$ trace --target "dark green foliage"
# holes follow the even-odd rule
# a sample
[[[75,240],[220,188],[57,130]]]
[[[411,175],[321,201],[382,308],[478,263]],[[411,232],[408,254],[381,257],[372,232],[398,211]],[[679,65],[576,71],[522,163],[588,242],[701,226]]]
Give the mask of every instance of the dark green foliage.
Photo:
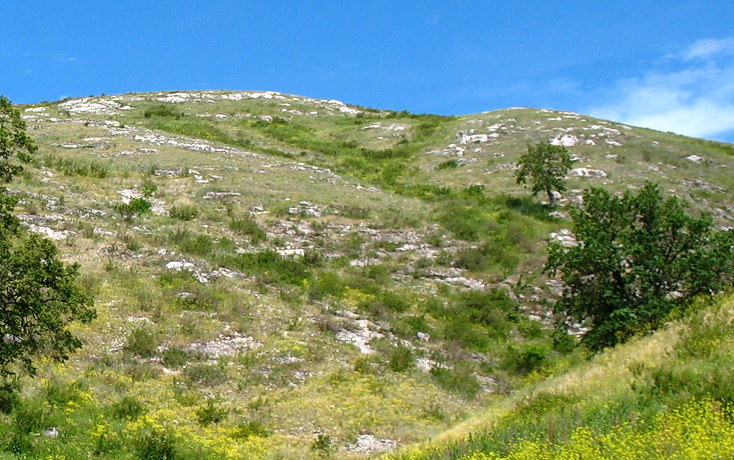
[[[481,389],[480,385],[469,366],[458,364],[455,368],[450,368],[439,366],[434,367],[430,370],[430,374],[438,385],[445,389],[459,394],[467,398],[474,398]]]
[[[78,272],[78,265],[66,265],[57,259],[57,249],[50,240],[34,235],[22,238],[17,229],[17,223],[8,215],[3,215],[2,203],[0,203],[0,286],[4,286],[0,293],[0,304],[4,306],[0,312],[0,335],[4,338],[0,344],[0,374],[12,374],[10,367],[15,363],[21,364],[32,374],[35,370],[33,359],[44,355],[58,361],[66,360],[69,354],[81,346],[81,342],[68,331],[68,323],[74,321],[89,322],[95,315],[91,300],[75,283]],[[0,195],[0,202],[5,198]]]
[[[27,434],[40,431],[48,427],[46,425],[51,416],[51,412],[48,406],[44,405],[39,401],[25,401],[14,411],[14,425],[19,433]]]
[[[149,212],[152,206],[151,202],[144,198],[133,198],[127,203],[119,203],[114,205],[114,209],[118,212],[125,221],[131,221],[135,217]]]
[[[226,378],[226,375],[222,368],[216,365],[200,364],[194,364],[184,368],[184,375],[189,378],[192,382],[203,385],[211,386],[219,384],[224,382]]]
[[[181,119],[184,115],[183,113],[176,110],[172,105],[162,104],[157,105],[153,106],[146,109],[143,114],[145,118],[160,117],[168,117],[173,118],[177,120]]]
[[[398,347],[392,348],[389,354],[388,368],[394,372],[404,372],[414,367],[415,366],[414,359],[414,354],[410,348],[400,346]]]
[[[459,167],[457,160],[453,159],[452,160],[448,160],[439,164],[437,168],[438,170],[451,169],[455,169]]]
[[[81,398],[80,392],[86,389],[86,385],[80,381],[76,381],[68,384],[61,382],[48,382],[44,385],[43,390],[46,402],[52,407],[61,407],[70,402],[79,402]]]
[[[560,274],[565,285],[562,298],[557,302],[556,309],[574,319],[586,321],[591,328],[582,339],[591,349],[598,350],[626,340],[635,334],[656,329],[668,319],[673,312],[690,304],[695,296],[715,294],[730,286],[734,278],[734,231],[715,230],[712,219],[690,217],[684,211],[684,205],[675,197],[664,200],[656,185],[649,183],[635,195],[629,193],[619,198],[602,189],[592,189],[584,194],[584,206],[571,209],[574,235],[579,244],[567,249],[556,242],[550,243],[546,271]]]
[[[110,408],[111,414],[120,419],[124,419],[135,420],[141,415],[145,413],[145,408],[143,404],[138,401],[135,397],[129,396],[125,396],[119,401],[114,403]]]
[[[254,253],[248,253],[233,255],[227,258],[226,265],[250,275],[256,275],[266,282],[276,283],[280,282],[288,284],[300,285],[303,281],[312,278],[307,266],[301,258],[293,259],[283,257],[275,251],[271,250]]]
[[[27,162],[31,160],[31,156],[37,149],[34,142],[26,133],[26,124],[22,119],[19,110],[15,109],[9,99],[4,96],[0,96],[0,183],[8,183],[24,169],[14,161],[16,159],[22,162]]]
[[[172,434],[166,431],[155,429],[137,440],[135,447],[137,458],[141,460],[173,460],[177,458],[175,447],[175,440]]]
[[[257,244],[267,239],[267,234],[251,216],[247,215],[242,217],[232,219],[229,224],[230,229],[242,235],[249,237],[252,244]]]
[[[343,293],[345,286],[344,282],[336,272],[332,271],[326,271],[319,275],[310,286],[309,293],[309,297],[314,300],[321,300],[329,296],[338,297]]]
[[[318,453],[325,454],[329,453],[333,448],[332,444],[332,440],[330,436],[322,434],[318,434],[312,443],[311,450]]]
[[[244,422],[238,425],[235,432],[233,436],[237,438],[247,439],[254,436],[261,437],[267,437],[271,435],[270,431],[266,427],[261,421],[257,420],[253,420]]]
[[[173,218],[185,221],[189,221],[192,220],[198,216],[199,212],[197,207],[193,205],[182,205],[178,206],[173,206],[169,211],[169,216]]]
[[[542,346],[533,344],[528,346],[520,352],[518,354],[515,360],[515,366],[518,371],[525,372],[529,372],[540,368],[547,362],[549,350]]]
[[[225,419],[228,413],[227,409],[220,406],[218,402],[211,398],[209,398],[204,406],[198,409],[196,413],[199,423],[204,426],[214,423],[218,423]]]
[[[527,153],[521,156],[517,164],[519,168],[516,173],[516,180],[518,184],[526,184],[529,180],[532,184],[533,196],[543,191],[547,194],[550,205],[554,204],[555,199],[553,193],[555,191],[561,192],[565,190],[565,175],[571,167],[573,162],[567,149],[563,146],[554,145],[542,141],[534,146],[528,145]]]
[[[124,351],[143,358],[149,358],[156,355],[159,340],[156,333],[145,327],[137,327],[131,331],[123,348]]]
[[[0,414],[10,414],[20,401],[20,399],[17,393],[17,388],[10,383],[5,383],[0,386]]]
[[[169,348],[162,353],[162,361],[165,366],[169,368],[179,368],[183,366],[192,360],[199,358],[191,354],[191,352],[177,348]]]
[[[21,233],[18,219],[11,214],[16,201],[6,195],[4,189],[0,189],[0,306],[0,377],[13,374],[13,365],[20,364],[32,375],[35,371],[34,360],[44,356],[57,361],[66,360],[71,353],[81,346],[81,342],[67,330],[69,323],[75,321],[87,322],[94,318],[95,312],[92,308],[92,301],[77,285],[78,266],[65,264],[57,259],[57,247],[49,240],[35,235],[25,236]],[[28,161],[37,148],[25,132],[25,123],[21,120],[19,111],[13,108],[8,98],[0,97],[0,182],[8,182],[23,169],[12,160]]]
[[[97,161],[89,161],[76,158],[72,159],[63,158],[53,155],[44,155],[41,160],[44,166],[55,169],[68,176],[77,176],[101,179],[107,178],[110,174],[107,166]]]

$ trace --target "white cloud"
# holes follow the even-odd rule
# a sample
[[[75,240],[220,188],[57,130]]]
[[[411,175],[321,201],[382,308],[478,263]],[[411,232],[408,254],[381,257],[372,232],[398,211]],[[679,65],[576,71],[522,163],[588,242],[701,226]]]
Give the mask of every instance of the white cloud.
[[[614,86],[613,97],[616,102],[587,110],[593,116],[610,119],[628,124],[693,136],[714,139],[734,129],[734,38],[702,40],[695,42],[675,56],[667,56],[667,67],[676,67],[675,71],[652,69],[641,77],[619,80]]]
[[[725,38],[723,39],[703,39],[694,43],[681,53],[681,57],[686,60],[699,59],[709,59],[716,55],[734,55],[734,38]]]

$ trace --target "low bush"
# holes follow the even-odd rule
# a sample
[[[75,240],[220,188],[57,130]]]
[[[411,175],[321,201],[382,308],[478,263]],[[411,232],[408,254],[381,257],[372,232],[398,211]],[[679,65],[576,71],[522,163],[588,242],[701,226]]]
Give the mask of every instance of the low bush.
[[[157,334],[146,327],[135,327],[129,334],[123,349],[125,352],[144,358],[149,358],[156,355],[159,342]]]
[[[173,206],[169,211],[169,216],[175,219],[186,221],[192,220],[198,216],[199,212],[197,207],[193,205],[179,205],[177,206]]]

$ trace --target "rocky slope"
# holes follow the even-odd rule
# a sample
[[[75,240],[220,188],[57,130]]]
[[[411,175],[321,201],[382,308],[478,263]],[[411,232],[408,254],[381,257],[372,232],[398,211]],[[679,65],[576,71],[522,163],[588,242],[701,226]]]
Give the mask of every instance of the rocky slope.
[[[82,265],[81,283],[95,296],[99,319],[78,331],[86,347],[64,366],[46,366],[41,378],[27,383],[24,397],[28,406],[43,400],[50,407],[38,429],[56,428],[58,437],[34,437],[23,452],[78,456],[83,450],[104,458],[134,458],[152,435],[169,436],[181,456],[250,457],[367,456],[431,436],[464,419],[484,403],[522,386],[530,373],[564,358],[566,352],[552,347],[548,303],[557,285],[539,274],[547,238],[566,238],[567,214],[562,206],[552,214],[513,182],[513,166],[528,144],[546,140],[568,146],[576,161],[562,205],[577,202],[584,187],[603,186],[618,191],[641,186],[647,179],[694,203],[694,212],[711,212],[721,226],[733,226],[734,147],[622,125],[566,112],[516,108],[459,117],[396,113],[271,92],[204,91],[91,97],[22,107],[24,117],[40,148],[34,162],[10,189],[21,198],[18,213],[30,230],[57,240],[66,260]],[[5,432],[17,430],[7,415]],[[69,394],[61,403],[48,395]]]

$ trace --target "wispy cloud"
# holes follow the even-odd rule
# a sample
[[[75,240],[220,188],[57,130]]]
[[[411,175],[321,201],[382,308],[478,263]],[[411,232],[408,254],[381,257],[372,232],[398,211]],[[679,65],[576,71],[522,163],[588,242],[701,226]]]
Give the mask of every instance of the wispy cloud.
[[[658,68],[650,70],[641,76],[617,81],[612,92],[615,102],[607,105],[595,107],[588,110],[591,115],[640,126],[692,136],[725,140],[734,129],[734,38],[699,40],[675,54],[667,55]]]
[[[56,62],[69,63],[76,63],[81,62],[79,58],[74,57],[70,56],[66,56],[61,54],[57,54],[54,58],[55,63]]]

